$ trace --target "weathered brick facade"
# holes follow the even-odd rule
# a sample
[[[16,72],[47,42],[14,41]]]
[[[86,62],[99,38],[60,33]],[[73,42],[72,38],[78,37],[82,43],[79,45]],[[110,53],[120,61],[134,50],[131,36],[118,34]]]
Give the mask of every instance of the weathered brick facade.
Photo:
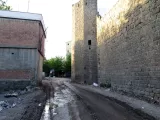
[[[21,18],[5,17],[1,16],[3,17],[0,17],[0,81],[23,80],[28,80],[33,82],[36,83],[37,81],[42,79],[42,77],[40,77],[42,73],[42,64],[44,56],[44,46],[45,32],[44,27],[41,22],[40,20],[34,20],[25,18],[25,19]],[[29,13],[20,13],[21,14],[26,15],[31,14]],[[19,13],[20,12],[11,12],[12,15],[14,13],[19,14]],[[3,11],[0,11],[1,15]],[[31,15],[34,16],[34,14]]]
[[[7,47],[9,48],[0,48],[0,80],[6,80],[11,79],[16,80],[14,79],[27,80],[32,80],[36,79],[35,73],[36,67],[37,56],[36,58],[37,54],[37,49],[33,48],[32,49],[30,48],[11,48]]]
[[[97,18],[97,46],[98,82],[100,83],[104,83],[108,82],[111,83],[112,89],[120,91],[145,98],[149,100],[154,100],[160,103],[160,43],[160,0],[119,0],[115,6],[102,18]],[[76,65],[76,60],[80,58],[75,56],[74,60]],[[90,27],[86,24],[85,26]],[[74,54],[76,54],[76,49],[75,52]],[[72,74],[76,74],[76,72]]]
[[[18,19],[4,18],[0,18],[0,47],[13,47],[30,48],[38,48],[42,54],[43,56],[44,54],[44,39],[45,37],[43,29],[41,24],[40,21],[26,20]],[[40,43],[41,41],[41,44]],[[41,49],[40,47],[41,46]]]

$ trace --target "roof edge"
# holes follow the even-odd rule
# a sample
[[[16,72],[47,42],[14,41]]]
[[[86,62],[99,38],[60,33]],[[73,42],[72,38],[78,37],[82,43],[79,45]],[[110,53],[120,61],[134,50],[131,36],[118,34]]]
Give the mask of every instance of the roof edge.
[[[46,31],[45,33],[46,30],[43,18],[42,14],[34,13],[24,12],[14,11],[10,11],[0,10],[0,17],[3,18],[9,18],[16,19],[31,20],[40,21],[42,25],[42,27],[46,38]]]

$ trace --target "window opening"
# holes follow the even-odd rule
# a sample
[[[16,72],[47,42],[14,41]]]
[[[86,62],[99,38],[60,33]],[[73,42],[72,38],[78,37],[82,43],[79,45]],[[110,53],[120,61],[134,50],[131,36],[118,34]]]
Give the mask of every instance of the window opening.
[[[88,40],[88,45],[91,45],[91,40]]]

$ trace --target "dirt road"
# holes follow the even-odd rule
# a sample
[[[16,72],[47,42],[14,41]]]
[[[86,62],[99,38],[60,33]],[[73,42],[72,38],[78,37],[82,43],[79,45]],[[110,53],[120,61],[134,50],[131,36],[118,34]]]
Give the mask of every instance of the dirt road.
[[[111,99],[109,99],[99,94],[91,92],[88,91],[83,89],[76,86],[76,94],[80,96],[85,103],[94,113],[98,120],[152,120],[154,119],[143,114],[137,114],[137,111],[135,111],[128,107],[123,104],[119,103],[116,103],[118,102]]]
[[[51,96],[50,99],[47,100],[46,105],[43,112],[42,116],[40,120],[92,120],[92,116],[90,112],[91,111],[88,111],[86,107],[79,97],[63,84],[64,81],[69,81],[69,79],[64,79],[54,78],[50,81],[47,82],[52,82],[52,84],[54,87],[54,96]]]
[[[0,94],[0,102],[5,101],[5,104],[2,106],[6,106],[0,112],[0,120],[39,120],[43,111],[44,106],[45,104],[45,100],[46,98],[44,92],[43,92],[40,90],[34,90],[29,92],[28,92],[22,95],[19,95],[16,97],[5,98],[4,95],[5,94]],[[11,107],[11,105],[13,106],[14,104],[14,107]]]
[[[54,78],[50,79],[50,81],[55,88],[55,92],[54,97],[52,97],[48,100],[42,116],[41,120],[152,120],[152,118],[141,115],[129,108],[125,106],[103,96],[83,89],[76,86],[73,86],[75,90],[67,88],[64,84],[64,82],[70,82],[70,79],[58,78]]]

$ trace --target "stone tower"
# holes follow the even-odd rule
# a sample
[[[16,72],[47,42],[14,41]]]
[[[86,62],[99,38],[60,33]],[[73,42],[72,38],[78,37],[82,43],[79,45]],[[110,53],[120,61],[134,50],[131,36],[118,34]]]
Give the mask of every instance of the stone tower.
[[[92,84],[93,82],[97,82],[97,39],[97,27],[96,23],[97,7],[97,0],[80,0],[80,1],[72,6],[73,11],[73,30],[72,49],[72,81],[76,81],[75,82]]]

